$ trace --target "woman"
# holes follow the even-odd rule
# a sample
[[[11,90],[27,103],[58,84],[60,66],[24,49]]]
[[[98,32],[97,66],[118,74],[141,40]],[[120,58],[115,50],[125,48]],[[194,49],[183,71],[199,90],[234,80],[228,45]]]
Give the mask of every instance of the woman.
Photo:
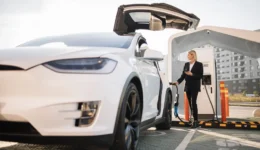
[[[188,100],[191,108],[192,108],[194,121],[191,127],[193,128],[197,128],[198,126],[198,117],[197,100],[198,92],[200,92],[201,80],[203,76],[203,67],[202,63],[197,61],[197,56],[195,51],[193,50],[192,50],[188,52],[188,56],[189,62],[185,63],[183,72],[180,78],[174,83],[177,84],[177,85],[182,83],[181,82],[185,79],[186,83],[185,84],[185,89],[184,89],[187,95]]]

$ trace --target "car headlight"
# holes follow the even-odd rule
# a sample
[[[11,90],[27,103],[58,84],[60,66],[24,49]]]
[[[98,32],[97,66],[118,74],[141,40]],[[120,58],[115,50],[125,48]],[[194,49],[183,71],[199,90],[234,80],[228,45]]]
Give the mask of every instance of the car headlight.
[[[48,62],[42,65],[54,71],[62,73],[80,73],[99,74],[107,74],[112,72],[115,68],[117,64],[117,61],[111,59],[105,58],[81,58],[77,59],[73,59],[59,60]]]

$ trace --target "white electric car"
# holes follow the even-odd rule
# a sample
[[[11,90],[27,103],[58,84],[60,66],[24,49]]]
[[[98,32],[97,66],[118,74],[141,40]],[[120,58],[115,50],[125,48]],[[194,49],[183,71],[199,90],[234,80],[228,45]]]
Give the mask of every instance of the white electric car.
[[[74,34],[41,38],[22,44],[15,48],[0,50],[0,140],[33,143],[64,143],[74,144],[79,142],[88,145],[98,145],[120,150],[129,149],[136,149],[140,130],[155,126],[159,129],[169,129],[171,125],[172,113],[172,93],[168,85],[167,75],[161,72],[158,62],[164,58],[160,52],[149,49],[145,38],[140,34],[134,32],[138,29],[161,30],[165,28],[174,28],[184,30],[191,28],[196,28],[199,22],[199,18],[167,4],[137,4],[135,5],[123,5],[119,7],[115,22],[114,33],[96,33]]]

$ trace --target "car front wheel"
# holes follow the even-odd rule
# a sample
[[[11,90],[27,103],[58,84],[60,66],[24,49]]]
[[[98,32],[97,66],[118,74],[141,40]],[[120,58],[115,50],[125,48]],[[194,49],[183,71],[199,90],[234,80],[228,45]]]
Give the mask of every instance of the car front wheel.
[[[164,114],[165,121],[161,123],[156,125],[157,130],[169,130],[171,128],[172,118],[172,97],[170,93],[168,91],[165,98],[166,104],[166,108],[163,110],[165,111]]]
[[[117,128],[114,142],[111,148],[111,150],[136,150],[139,136],[141,119],[141,104],[140,97],[138,91],[136,87],[132,82],[128,86],[126,91],[124,97],[120,113],[120,116]]]

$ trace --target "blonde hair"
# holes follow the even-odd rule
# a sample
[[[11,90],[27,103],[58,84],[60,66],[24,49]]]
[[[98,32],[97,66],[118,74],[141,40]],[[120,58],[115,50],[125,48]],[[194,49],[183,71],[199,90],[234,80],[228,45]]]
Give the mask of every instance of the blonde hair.
[[[197,55],[195,50],[190,50],[188,53],[192,55],[193,55],[194,58],[197,62]]]

